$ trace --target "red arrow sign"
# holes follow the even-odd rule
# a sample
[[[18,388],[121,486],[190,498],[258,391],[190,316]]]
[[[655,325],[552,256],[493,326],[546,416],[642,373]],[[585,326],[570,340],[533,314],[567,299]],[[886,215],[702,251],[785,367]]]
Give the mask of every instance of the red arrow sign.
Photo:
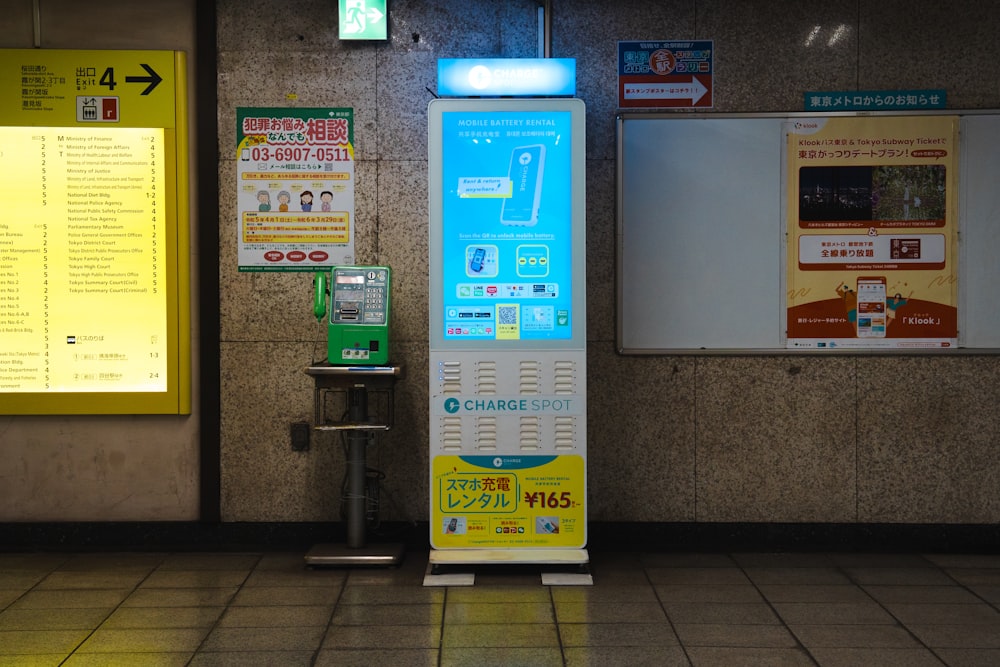
[[[711,77],[702,77],[695,75],[650,76],[621,77],[620,103],[622,107],[708,107],[712,106]]]

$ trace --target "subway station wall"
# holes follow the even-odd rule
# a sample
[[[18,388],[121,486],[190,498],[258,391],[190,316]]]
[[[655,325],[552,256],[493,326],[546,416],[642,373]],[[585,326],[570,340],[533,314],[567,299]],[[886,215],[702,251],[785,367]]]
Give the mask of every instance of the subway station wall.
[[[868,357],[696,356],[635,358],[616,355],[614,288],[616,52],[617,40],[712,39],[715,44],[715,112],[801,111],[804,90],[945,88],[953,108],[993,108],[1000,105],[1000,67],[994,53],[1000,10],[984,3],[958,13],[930,0],[736,1],[729,0],[557,1],[552,2],[552,56],[577,58],[579,96],[587,104],[588,437],[590,519],[597,521],[811,522],[991,522],[1000,518],[1000,498],[994,493],[1000,462],[993,454],[1000,432],[1000,418],[992,408],[1000,397],[1000,359],[992,357]],[[426,106],[435,88],[436,62],[439,57],[531,57],[536,55],[536,1],[391,1],[388,43],[362,44],[339,42],[331,2],[306,0],[280,4],[231,0],[219,2],[220,176],[223,384],[222,446],[223,514],[228,521],[337,520],[344,458],[339,442],[317,439],[309,453],[288,452],[287,422],[311,418],[311,382],[301,370],[323,348],[310,315],[310,277],[236,273],[233,142],[236,106],[347,106],[356,109],[358,261],[391,265],[395,273],[393,346],[406,375],[397,387],[397,426],[382,438],[375,465],[385,472],[383,510],[389,520],[427,520],[427,262]]]
[[[624,0],[552,1],[552,56],[577,58],[578,96],[587,104],[588,502],[592,521],[991,523],[1000,520],[998,441],[1000,437],[1000,359],[992,356],[716,356],[620,357],[615,350],[615,176],[616,44],[618,40],[714,39],[715,46],[715,112],[780,112],[801,110],[804,90],[944,88],[953,109],[1000,109],[1000,64],[994,35],[1000,26],[1000,6],[969,2],[960,12],[934,0]],[[355,117],[357,260],[394,268],[393,357],[406,373],[396,389],[396,423],[371,453],[370,463],[383,471],[383,520],[428,520],[427,170],[426,107],[434,92],[439,57],[536,57],[538,3],[533,0],[389,0],[389,41],[382,43],[341,42],[333,0],[218,0],[218,99],[221,511],[229,522],[338,521],[345,455],[332,435],[314,435],[309,452],[291,451],[288,424],[312,419],[312,382],[303,369],[324,354],[325,338],[311,316],[311,275],[238,273],[235,143],[237,107],[352,107]],[[0,520],[189,519],[197,513],[197,416],[185,420],[0,418]],[[131,37],[147,19],[124,11],[132,3],[97,0],[86,11],[126,18],[87,38],[70,31],[44,46],[51,48],[185,48]],[[20,2],[0,20],[0,46],[31,47],[31,2]],[[190,3],[150,1],[141,12],[164,12],[156,28],[181,20]],[[112,446],[122,462],[110,495],[101,458]],[[174,505],[163,502],[166,475],[178,489]],[[43,2],[49,13],[73,3]]]

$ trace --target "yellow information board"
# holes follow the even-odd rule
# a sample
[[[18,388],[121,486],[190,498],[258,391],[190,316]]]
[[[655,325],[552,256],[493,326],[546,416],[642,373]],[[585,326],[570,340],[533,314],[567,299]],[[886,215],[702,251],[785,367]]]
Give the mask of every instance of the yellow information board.
[[[185,414],[190,412],[189,268],[185,72],[184,53],[168,51],[0,50],[0,194],[7,213],[0,218],[0,414]]]
[[[579,455],[539,456],[463,456],[439,455],[432,459],[431,518],[431,545],[436,549],[459,548],[544,548],[563,547],[582,548],[586,543],[586,516],[585,459]]]

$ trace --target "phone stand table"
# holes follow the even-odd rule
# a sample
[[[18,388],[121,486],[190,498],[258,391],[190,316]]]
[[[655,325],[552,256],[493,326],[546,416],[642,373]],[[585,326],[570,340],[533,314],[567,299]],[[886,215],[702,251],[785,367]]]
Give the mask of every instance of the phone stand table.
[[[323,364],[308,366],[305,372],[314,379],[314,431],[338,431],[345,437],[347,445],[346,524],[347,544],[320,544],[313,547],[304,557],[308,565],[395,565],[402,559],[403,547],[398,544],[368,544],[366,537],[366,515],[368,507],[367,486],[367,448],[370,436],[375,432],[390,430],[394,419],[393,398],[395,381],[403,374],[400,366],[357,366]],[[334,421],[326,415],[328,398],[330,393],[344,393],[347,406],[346,421]],[[384,399],[386,408],[380,422],[373,422],[368,410],[369,397],[380,396]]]

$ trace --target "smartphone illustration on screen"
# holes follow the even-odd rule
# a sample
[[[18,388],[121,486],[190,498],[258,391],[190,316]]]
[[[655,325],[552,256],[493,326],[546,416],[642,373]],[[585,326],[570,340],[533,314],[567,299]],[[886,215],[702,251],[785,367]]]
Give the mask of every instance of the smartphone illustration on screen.
[[[479,273],[483,270],[485,257],[485,248],[476,248],[473,253],[473,256],[468,267],[475,273]]]
[[[539,207],[541,197],[544,167],[545,151],[544,145],[536,144],[515,147],[511,154],[509,169],[509,177],[511,185],[511,197],[504,199],[501,214],[501,223],[505,225],[530,226],[537,224]]]
[[[886,307],[886,277],[857,277],[857,337],[885,337],[887,324]]]

